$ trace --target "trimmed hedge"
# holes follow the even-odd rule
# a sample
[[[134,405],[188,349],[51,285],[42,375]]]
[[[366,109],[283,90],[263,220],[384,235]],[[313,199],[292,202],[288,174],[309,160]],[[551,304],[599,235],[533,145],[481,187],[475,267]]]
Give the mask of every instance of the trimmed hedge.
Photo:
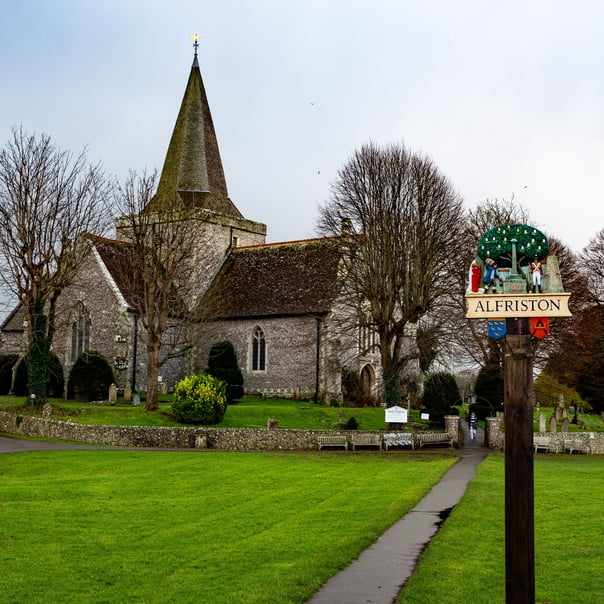
[[[71,369],[69,376],[67,390],[67,398],[90,401],[107,399],[110,385],[115,381],[113,372],[107,360],[98,351],[88,351],[80,354]]]
[[[238,364],[236,353],[232,343],[229,341],[219,341],[212,345],[208,359],[208,365],[204,373],[212,375],[226,384],[226,393],[228,405],[242,398],[244,394],[243,383],[243,376]]]

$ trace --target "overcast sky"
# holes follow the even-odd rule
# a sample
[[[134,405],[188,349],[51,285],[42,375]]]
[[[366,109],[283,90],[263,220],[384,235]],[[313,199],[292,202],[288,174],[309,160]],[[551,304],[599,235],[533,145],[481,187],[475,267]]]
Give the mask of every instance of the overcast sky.
[[[76,151],[88,146],[90,161],[101,161],[108,172],[123,178],[129,170],[161,168],[194,56],[189,34],[200,34],[199,60],[219,142],[230,197],[246,218],[268,224],[268,242],[314,237],[317,205],[329,197],[329,186],[354,150],[370,140],[380,144],[404,142],[410,149],[430,155],[472,209],[482,200],[516,198],[543,232],[557,237],[579,252],[604,225],[604,3],[600,1],[376,0],[92,0],[0,0],[0,143],[4,146],[12,127],[22,125],[28,132],[49,133],[58,146]]]

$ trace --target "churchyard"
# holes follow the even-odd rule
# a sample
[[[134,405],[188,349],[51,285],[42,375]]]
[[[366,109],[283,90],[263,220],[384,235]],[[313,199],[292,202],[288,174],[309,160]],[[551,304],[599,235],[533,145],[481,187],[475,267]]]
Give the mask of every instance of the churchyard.
[[[297,401],[289,399],[264,399],[247,396],[239,403],[229,406],[223,420],[217,427],[226,428],[266,428],[268,418],[276,418],[280,429],[332,429],[354,417],[361,430],[379,430],[385,428],[384,408],[378,407],[341,407],[316,404],[311,401]],[[52,419],[70,421],[86,424],[156,426],[180,426],[170,414],[171,395],[160,395],[160,410],[156,413],[145,412],[144,404],[125,403],[120,398],[115,405],[97,404],[59,399],[50,399],[53,408]],[[579,423],[573,423],[571,415],[557,417],[556,430],[569,432],[586,431],[604,432],[604,422],[601,415],[581,413]],[[0,410],[42,416],[42,409],[24,406],[23,397],[0,396]],[[556,416],[557,408],[541,407],[534,410],[534,432],[551,431],[551,417]],[[421,410],[410,409],[410,420],[419,427],[428,425],[428,421],[421,419]],[[467,406],[461,406],[457,409],[463,419],[468,413]]]

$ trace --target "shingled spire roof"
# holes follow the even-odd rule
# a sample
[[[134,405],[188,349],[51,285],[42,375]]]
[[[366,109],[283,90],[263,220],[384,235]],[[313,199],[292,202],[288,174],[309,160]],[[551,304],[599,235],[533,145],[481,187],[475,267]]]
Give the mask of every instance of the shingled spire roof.
[[[227,188],[212,118],[197,58],[197,46],[195,46],[195,54],[190,74],[179,112],[169,145],[159,182],[157,192],[147,209],[151,211],[171,210],[184,207],[205,209],[240,218],[244,218],[228,197]]]

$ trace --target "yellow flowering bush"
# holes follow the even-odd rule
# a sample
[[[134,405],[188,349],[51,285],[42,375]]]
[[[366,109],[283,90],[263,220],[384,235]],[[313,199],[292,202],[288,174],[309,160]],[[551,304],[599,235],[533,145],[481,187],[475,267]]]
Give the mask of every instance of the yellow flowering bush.
[[[172,405],[172,411],[178,422],[185,424],[200,424],[209,425],[221,423],[227,408],[226,385],[222,381],[206,373],[195,375],[188,376],[176,384],[174,395],[174,401]]]

